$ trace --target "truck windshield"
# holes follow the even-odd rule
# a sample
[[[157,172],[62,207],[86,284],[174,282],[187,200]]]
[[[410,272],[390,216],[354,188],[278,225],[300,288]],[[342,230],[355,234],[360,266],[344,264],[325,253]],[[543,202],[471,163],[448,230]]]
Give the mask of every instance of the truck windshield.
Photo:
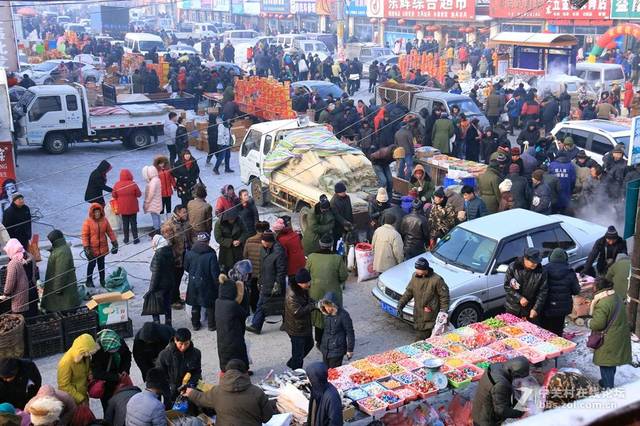
[[[139,50],[143,52],[147,52],[152,50],[154,48],[158,51],[163,51],[165,47],[164,45],[165,44],[160,41],[140,41],[139,44]]]
[[[43,62],[32,67],[32,70],[38,72],[48,72],[59,66],[59,63],[55,62]]]
[[[468,116],[480,115],[482,114],[477,105],[470,99],[463,99],[459,100],[447,102],[450,110],[453,106],[458,106],[461,112]]]
[[[460,227],[456,227],[442,239],[438,243],[433,253],[436,257],[444,262],[457,266],[464,269],[479,273],[484,273],[492,259],[497,243],[493,240],[466,230]]]

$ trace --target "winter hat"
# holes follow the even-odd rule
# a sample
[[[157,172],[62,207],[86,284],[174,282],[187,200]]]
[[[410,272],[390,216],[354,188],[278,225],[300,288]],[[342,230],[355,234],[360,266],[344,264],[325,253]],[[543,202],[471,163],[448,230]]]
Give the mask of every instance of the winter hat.
[[[609,226],[605,234],[605,239],[617,239],[619,236],[615,227],[613,226]]]
[[[339,193],[343,193],[347,191],[346,185],[342,182],[337,182],[334,187],[334,191],[336,194]]]
[[[119,350],[122,344],[122,340],[120,336],[114,331],[110,329],[104,329],[98,333],[96,341],[104,351],[109,352],[114,352]]]
[[[497,163],[506,163],[508,158],[503,152],[500,152],[496,155],[496,159]]]
[[[24,248],[20,242],[16,238],[12,238],[5,244],[4,250],[11,259],[16,260],[21,260],[24,256]]]
[[[283,230],[286,226],[284,221],[282,218],[278,218],[275,222],[272,227],[274,232],[279,232]]]
[[[518,157],[521,153],[520,147],[512,147],[511,150],[511,155],[513,156],[518,155]]]
[[[158,234],[153,237],[152,242],[152,247],[154,251],[154,252],[163,247],[167,246],[169,244],[166,240],[162,235]]]
[[[585,159],[588,157],[585,151],[583,150],[581,150],[577,153],[576,158]]]
[[[378,189],[376,197],[376,201],[380,203],[385,203],[389,200],[388,195],[386,188],[382,187]]]
[[[0,360],[0,378],[4,378],[13,377],[17,375],[19,368],[19,360],[16,358],[4,358]]]
[[[233,267],[228,274],[229,278],[234,281],[239,281],[246,282],[250,277],[253,271],[253,266],[250,260],[244,259],[235,263]]]
[[[542,259],[540,251],[536,248],[527,248],[524,253],[524,257],[532,262],[539,264],[539,262],[540,264]]]
[[[31,423],[35,426],[46,425],[52,424],[59,420],[64,407],[63,402],[56,398],[51,396],[45,396],[41,397],[37,397],[34,401],[30,401],[29,410]]]
[[[13,202],[14,201],[19,198],[24,198],[23,194],[22,194],[19,192],[15,192],[12,196],[11,198]]]
[[[612,153],[619,153],[624,154],[624,145],[619,144],[617,145],[616,145],[612,151]],[[18,193],[14,194],[12,199],[16,199],[15,198]]]
[[[509,179],[504,179],[499,185],[499,189],[501,193],[504,192],[508,192],[511,190],[512,186],[512,181]]]
[[[440,187],[436,189],[433,195],[435,197],[445,198],[445,196],[446,196],[443,188],[441,187]]]
[[[295,275],[295,279],[297,283],[307,283],[311,281],[311,276],[309,271],[305,268],[301,268]]]
[[[519,174],[520,170],[520,166],[516,163],[512,163],[509,167],[509,174]]]
[[[248,368],[245,362],[241,360],[237,359],[231,359],[227,364],[225,369],[226,371],[230,370],[234,370],[238,371],[242,373],[246,373],[248,372]]]
[[[196,236],[196,240],[200,242],[209,242],[210,240],[210,234],[206,232],[198,232]]]
[[[536,169],[532,174],[532,178],[540,182],[542,182],[543,181],[544,171],[540,169]]]
[[[330,249],[333,245],[333,239],[329,233],[323,235],[320,239],[319,244],[320,249]]]
[[[420,270],[428,270],[430,267],[430,265],[427,259],[423,257],[420,257],[415,263],[415,269]]]
[[[563,144],[567,147],[572,147],[574,146],[574,142],[572,138],[570,137],[566,137],[563,142]]]
[[[268,231],[263,232],[261,239],[263,241],[269,243],[274,243],[275,241],[275,237],[274,233],[270,230],[266,230]]]
[[[394,191],[392,194],[391,203],[393,204],[397,204],[397,205],[401,204],[402,200],[402,195],[399,193]]]
[[[5,414],[15,414],[15,407],[10,403],[3,403],[1,404],[0,405],[0,413]]]
[[[47,235],[47,239],[52,243],[57,240],[64,237],[63,233],[59,230],[58,229],[54,229]]]
[[[549,257],[549,262],[552,263],[564,263],[568,262],[568,256],[566,252],[562,249],[560,248],[555,248],[551,253]]]
[[[152,389],[158,389],[162,390],[168,388],[168,381],[165,373],[162,369],[154,367],[147,371],[145,380],[147,388]]]
[[[461,194],[473,194],[474,192],[474,190],[472,186],[468,185],[464,185],[461,189]]]
[[[325,196],[324,194],[320,196],[319,201],[320,209],[327,210],[331,209],[330,208],[330,203],[326,195]]]

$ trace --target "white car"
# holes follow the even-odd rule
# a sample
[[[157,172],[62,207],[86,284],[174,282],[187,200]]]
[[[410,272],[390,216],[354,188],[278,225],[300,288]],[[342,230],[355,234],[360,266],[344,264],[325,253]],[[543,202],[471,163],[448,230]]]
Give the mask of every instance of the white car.
[[[440,240],[433,251],[410,259],[386,271],[379,276],[377,286],[372,289],[373,296],[379,301],[380,309],[407,322],[413,322],[413,302],[409,303],[401,313],[397,312],[398,301],[403,294],[413,274],[415,262],[418,257],[425,257],[434,271],[443,278],[450,291],[449,319],[456,328],[482,320],[483,312],[503,307],[505,302],[504,275],[510,263],[518,257],[523,255],[526,248],[534,247],[541,250],[544,265],[552,249],[559,247],[567,252],[570,266],[577,269],[584,264],[596,240],[605,234],[605,227],[576,218],[560,215],[547,216],[519,208],[490,215],[459,224]]]
[[[70,62],[63,60],[50,60],[32,66],[30,70],[24,71],[37,85],[46,84],[53,84],[60,74],[60,64]],[[80,62],[72,61],[74,66],[74,70],[77,70],[79,77],[85,82],[93,82],[99,84],[101,83],[104,76],[104,72],[97,69],[93,65],[85,64]]]
[[[575,144],[579,149],[583,150],[595,161],[602,165],[602,157],[620,143],[625,144],[625,152],[628,152],[630,140],[631,132],[630,126],[624,123],[606,120],[594,119],[596,120],[585,120],[560,122],[551,130],[551,134],[558,140],[563,140],[568,136],[572,137]]]

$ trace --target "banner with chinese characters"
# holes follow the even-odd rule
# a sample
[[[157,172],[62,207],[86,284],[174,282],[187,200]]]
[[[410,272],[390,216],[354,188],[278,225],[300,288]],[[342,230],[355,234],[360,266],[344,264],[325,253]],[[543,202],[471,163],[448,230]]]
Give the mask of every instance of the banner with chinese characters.
[[[316,14],[316,0],[293,0],[291,6],[291,13],[298,14]]]
[[[535,19],[558,20],[568,19],[569,20],[604,20],[609,18],[610,1],[616,2],[616,0],[590,0],[580,9],[574,9],[569,0],[491,0],[490,5],[490,16],[494,18],[512,18]]]
[[[416,20],[445,20],[468,21],[475,19],[475,0],[368,0],[367,5],[367,16],[373,17],[402,18]]]
[[[611,0],[611,13],[610,15],[611,19],[617,19],[636,20],[640,19],[640,2],[637,0]]]
[[[266,13],[271,13],[290,14],[290,0],[261,0],[261,12]]]
[[[345,11],[347,16],[366,16],[367,9],[367,5],[365,0],[349,0],[346,5]]]

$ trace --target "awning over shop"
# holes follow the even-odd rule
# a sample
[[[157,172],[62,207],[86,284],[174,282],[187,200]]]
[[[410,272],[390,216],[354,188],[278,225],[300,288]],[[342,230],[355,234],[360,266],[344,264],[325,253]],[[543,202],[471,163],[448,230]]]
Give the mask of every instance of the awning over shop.
[[[578,41],[576,37],[570,34],[535,33],[523,32],[502,32],[490,39],[490,45],[512,45],[534,47],[554,48],[561,47],[569,47],[577,45]]]

